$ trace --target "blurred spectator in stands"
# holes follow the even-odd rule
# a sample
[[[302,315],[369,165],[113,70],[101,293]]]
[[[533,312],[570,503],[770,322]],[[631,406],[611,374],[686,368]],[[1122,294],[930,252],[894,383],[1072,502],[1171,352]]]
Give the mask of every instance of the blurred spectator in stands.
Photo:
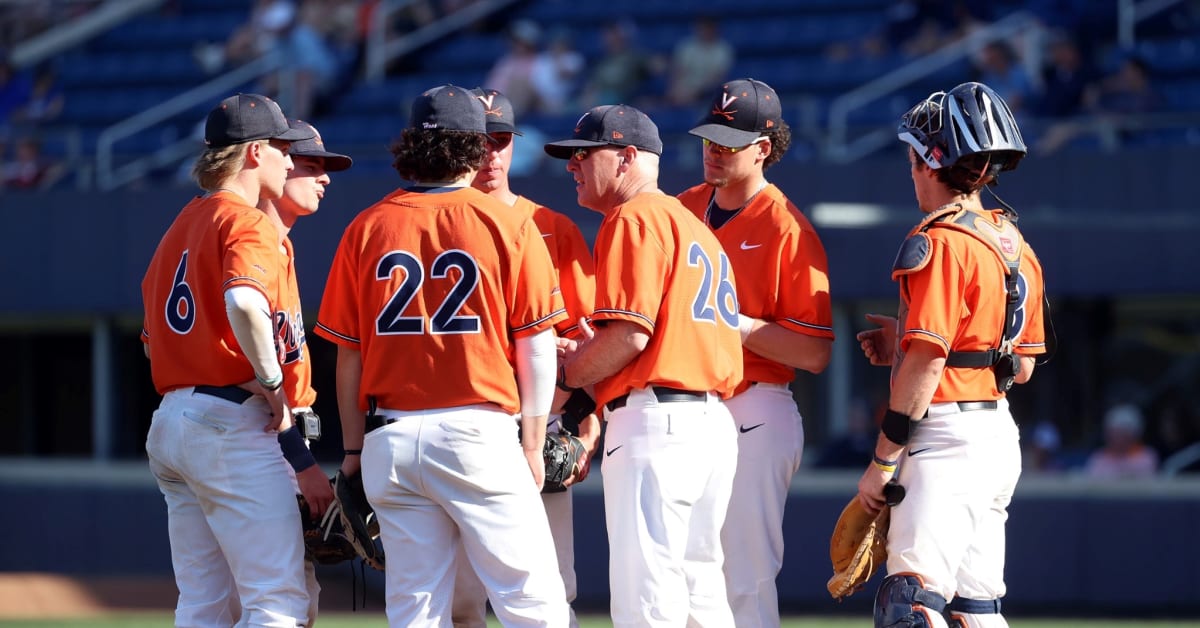
[[[4,163],[0,172],[0,177],[3,181],[3,186],[8,189],[29,189],[46,188],[53,184],[63,173],[62,165],[42,157],[40,141],[33,137],[25,137],[16,141],[11,159]]]
[[[305,0],[300,9],[298,17],[283,35],[283,52],[288,60],[287,66],[294,74],[292,101],[287,104],[288,115],[300,119],[312,119],[318,101],[326,97],[337,82],[343,67],[342,62],[328,43],[325,36],[325,27],[330,24],[331,6],[324,0]],[[287,72],[282,72],[278,75],[281,80],[287,78]],[[279,93],[283,93],[283,86],[279,86]]]
[[[1116,70],[1085,87],[1083,98],[1083,109],[1090,119],[1076,119],[1057,123],[1049,128],[1035,149],[1043,155],[1052,153],[1082,134],[1090,132],[1096,134],[1105,148],[1114,149],[1129,138],[1132,133],[1129,129],[1130,117],[1159,111],[1165,102],[1153,83],[1146,62],[1132,55],[1125,58]]]
[[[198,44],[193,51],[197,63],[208,73],[213,74],[229,68],[236,67],[279,49],[287,32],[297,20],[297,7],[291,0],[256,0],[248,20],[236,29],[223,44]]]
[[[1157,472],[1158,456],[1154,450],[1143,443],[1144,420],[1140,408],[1131,404],[1121,404],[1110,407],[1104,418],[1104,445],[1088,458],[1085,471],[1092,478],[1113,479],[1144,478],[1153,476]]]
[[[683,106],[696,104],[702,94],[706,100],[708,94],[725,80],[734,62],[735,52],[733,46],[721,36],[717,20],[710,16],[701,16],[694,19],[692,35],[679,42],[674,48],[669,70],[668,101],[671,105]]]
[[[28,101],[32,92],[32,81],[28,73],[18,71],[2,57],[0,57],[0,132],[10,126],[15,113],[21,109]]]
[[[496,60],[485,79],[483,87],[495,89],[506,95],[512,103],[514,110],[519,113],[535,110],[538,104],[538,96],[533,84],[532,75],[537,57],[542,34],[540,28],[535,22],[525,19],[519,19],[512,22],[508,30],[509,51]]]
[[[646,93],[646,84],[653,76],[662,70],[663,61],[644,51],[636,44],[637,26],[630,20],[619,20],[605,24],[602,33],[604,54],[591,65],[591,72],[587,80],[581,99],[580,106],[586,108],[603,104],[632,103],[636,98]]]
[[[543,112],[553,114],[559,113],[567,109],[575,109],[572,102],[579,88],[583,71],[586,67],[585,58],[575,49],[572,33],[563,26],[552,31],[546,49],[538,55],[533,65],[530,79],[538,100],[538,109]]]
[[[850,400],[846,420],[846,431],[829,440],[820,451],[813,465],[816,468],[846,468],[858,469],[873,457],[878,433],[877,421],[868,401],[860,397],[856,397]],[[881,419],[884,408],[881,408],[878,414]]]
[[[15,111],[12,115],[13,122],[19,125],[29,125],[33,126],[42,125],[54,122],[61,113],[65,102],[65,96],[57,81],[57,77],[52,67],[48,64],[38,70],[31,86],[29,96],[24,105]]]
[[[1035,114],[1045,117],[1070,117],[1080,113],[1083,106],[1083,95],[1085,88],[1093,78],[1092,72],[1076,41],[1067,33],[1060,30],[1048,34],[1045,61],[1041,71],[1041,93],[1033,108]]]
[[[1059,456],[1061,441],[1059,430],[1052,422],[1043,420],[1035,424],[1030,431],[1022,440],[1027,443],[1024,450],[1023,470],[1039,472],[1059,472],[1065,470],[1066,466]]]
[[[884,20],[878,29],[856,42],[839,42],[831,45],[826,51],[826,56],[835,61],[846,61],[863,56],[876,58],[898,53],[909,57],[927,54],[949,42],[956,27],[955,4],[939,0],[900,0],[890,4],[884,15]]]
[[[1002,41],[994,41],[987,44],[980,50],[975,62],[978,74],[976,80],[991,87],[1003,98],[1018,117],[1022,117],[1033,94],[1033,84],[1012,47]]]

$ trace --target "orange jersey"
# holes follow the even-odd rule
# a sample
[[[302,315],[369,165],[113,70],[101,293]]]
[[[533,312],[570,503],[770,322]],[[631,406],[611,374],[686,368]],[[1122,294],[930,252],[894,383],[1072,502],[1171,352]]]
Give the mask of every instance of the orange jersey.
[[[900,276],[901,307],[899,317],[901,336],[898,341],[901,356],[916,338],[932,343],[945,355],[950,351],[983,351],[1000,346],[1004,322],[1006,295],[1004,266],[990,246],[969,234],[953,229],[934,226],[924,231],[930,238],[929,262],[919,270]],[[1014,340],[1014,352],[1023,355],[1040,355],[1046,351],[1043,324],[1043,278],[1041,264],[1027,243],[1022,252],[1017,285],[1020,295],[1011,333]],[[946,368],[930,403],[998,399],[1004,396],[997,388],[991,368]],[[997,224],[1002,210],[975,213]]]
[[[294,259],[294,249],[290,239],[285,237],[282,246],[286,263],[281,273],[273,321],[276,346],[283,359],[284,390],[290,407],[310,407],[316,401],[316,392],[312,386],[312,369],[306,339]]]
[[[729,260],[713,233],[674,198],[656,193],[644,193],[613,209],[600,224],[595,244],[596,280],[595,321],[626,320],[642,326],[651,336],[645,349],[617,373],[595,384],[597,402],[600,406],[632,389],[658,385],[696,391],[712,391],[728,398],[742,378],[742,353],[738,326],[736,289]]]
[[[822,338],[834,338],[826,253],[817,233],[808,220],[774,184],[768,184],[737,214],[714,232],[730,259],[737,281],[738,300],[741,313],[777,324],[795,332]],[[744,349],[744,377],[747,382],[788,383],[795,378],[795,369]],[[678,199],[701,220],[707,223],[707,213],[715,191],[709,184],[700,184],[681,193]]]
[[[142,283],[144,314],[142,338],[149,346],[153,382],[160,395],[177,388],[199,385],[223,386],[242,383],[254,379],[254,370],[242,351],[228,322],[224,292],[233,286],[249,286],[261,291],[273,309],[278,300],[280,271],[288,264],[280,249],[278,232],[265,214],[233,193],[220,192],[193,199],[180,213],[160,241]]]
[[[363,369],[359,395],[360,408],[367,409],[367,396],[374,396],[379,406],[399,410],[422,410],[491,402],[515,414],[519,408],[514,361],[514,338],[546,330],[566,317],[550,258],[534,221],[479,191],[469,187],[429,193],[398,190],[358,215],[346,229],[334,258],[319,312],[316,333],[340,345],[361,351]]]
[[[595,272],[591,253],[578,226],[567,216],[535,203],[529,199],[519,196],[514,206],[523,214],[533,219],[548,250],[555,269],[568,317],[555,326],[557,334],[562,337],[578,337],[578,319],[591,316],[595,294]]]

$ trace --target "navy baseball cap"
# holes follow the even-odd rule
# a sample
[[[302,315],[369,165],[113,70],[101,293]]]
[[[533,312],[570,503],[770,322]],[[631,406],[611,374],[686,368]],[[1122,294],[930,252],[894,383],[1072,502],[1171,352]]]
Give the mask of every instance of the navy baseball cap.
[[[483,103],[468,89],[454,85],[447,84],[427,90],[415,99],[412,104],[409,125],[412,129],[458,131],[487,133]]]
[[[319,132],[309,123],[299,120],[289,120],[289,126],[293,129],[298,129],[312,133],[312,138],[292,142],[289,153],[293,156],[319,158],[323,160],[325,170],[329,172],[343,171],[351,167],[353,162],[349,156],[327,151]]]
[[[738,147],[750,144],[767,132],[773,131],[781,126],[782,110],[779,98],[775,90],[765,83],[752,79],[739,79],[725,83],[712,102],[709,112],[689,133],[726,147]]]
[[[657,126],[646,114],[631,106],[621,104],[597,106],[588,111],[576,122],[573,138],[545,144],[544,149],[549,156],[560,159],[569,159],[576,148],[602,146],[634,146],[638,149],[661,155],[663,146]]]
[[[208,147],[221,147],[263,139],[275,139],[294,141],[313,138],[312,130],[297,129],[290,127],[286,118],[277,103],[263,95],[238,93],[225,99],[208,113],[205,128],[205,142]]]
[[[486,118],[486,128],[488,133],[496,133],[505,132],[517,135],[524,135],[515,127],[515,113],[511,101],[503,94],[497,90],[488,88],[476,88],[470,91],[484,106]]]

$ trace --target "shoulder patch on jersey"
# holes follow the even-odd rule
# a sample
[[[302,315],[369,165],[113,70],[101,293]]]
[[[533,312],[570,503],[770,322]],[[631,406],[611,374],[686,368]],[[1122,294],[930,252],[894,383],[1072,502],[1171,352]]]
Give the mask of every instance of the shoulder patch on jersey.
[[[894,262],[892,272],[892,279],[921,270],[928,264],[930,258],[931,240],[925,233],[921,232],[910,236],[901,245]]]

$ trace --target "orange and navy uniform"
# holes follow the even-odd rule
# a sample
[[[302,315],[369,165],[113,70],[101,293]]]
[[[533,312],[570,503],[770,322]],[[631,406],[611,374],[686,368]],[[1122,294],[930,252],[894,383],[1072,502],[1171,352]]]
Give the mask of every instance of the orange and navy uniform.
[[[727,399],[742,379],[742,354],[737,318],[737,295],[729,260],[713,233],[674,198],[658,193],[641,193],[608,213],[599,227],[595,243],[596,279],[595,321],[620,320],[634,322],[651,336],[645,349],[627,365],[595,386],[597,402],[601,405],[632,390],[655,385],[695,391],[711,391]]]
[[[929,228],[924,232],[930,237],[929,260],[920,270],[899,276],[901,301],[899,321],[898,357],[906,352],[914,340],[930,342],[945,356],[950,351],[986,351],[1000,346],[1006,304],[1005,267],[990,246],[969,234],[952,228]],[[1015,353],[1028,356],[1046,353],[1042,306],[1044,287],[1041,264],[1027,243],[1023,248],[1017,285],[1020,295],[1012,329]],[[947,367],[930,403],[999,399],[1006,395],[998,389],[991,368],[967,368]],[[1000,224],[1002,209],[975,213],[994,224]]]
[[[236,340],[228,320],[224,292],[234,286],[248,286],[261,292],[273,309],[278,302],[281,270],[287,265],[279,246],[279,232],[264,213],[233,193],[222,191],[193,199],[181,212],[161,239],[142,282],[144,313],[142,340],[149,345],[152,377],[159,394],[194,385],[227,386],[253,380],[256,374]]]
[[[591,252],[578,226],[567,216],[540,205],[520,195],[513,207],[533,219],[547,248],[556,271],[564,305],[569,317],[554,326],[559,337],[576,338],[580,336],[578,321],[581,317],[591,317],[595,294],[595,271]]]
[[[409,411],[492,403],[513,414],[519,410],[515,368],[514,339],[547,330],[566,317],[551,261],[534,221],[479,191],[468,187],[426,192],[396,191],[363,212],[346,228],[330,269],[315,333],[342,346],[361,351],[362,365],[359,406],[366,410],[368,395],[376,398],[379,407]]]
[[[827,257],[819,236],[809,221],[774,184],[768,184],[739,212],[714,232],[730,259],[737,279],[738,301],[742,314],[778,324],[791,331],[820,338],[834,338]],[[744,379],[737,391],[742,392],[753,382],[787,384],[795,378],[795,369],[744,349]],[[708,222],[707,212],[716,190],[709,184],[700,184],[678,194],[680,201],[703,222]]]
[[[275,344],[282,359],[283,386],[289,407],[312,407],[317,395],[312,386],[312,370],[306,338],[294,258],[294,249],[291,240],[285,237],[281,246],[286,265],[281,270],[278,296],[273,317],[273,326],[275,334]]]

